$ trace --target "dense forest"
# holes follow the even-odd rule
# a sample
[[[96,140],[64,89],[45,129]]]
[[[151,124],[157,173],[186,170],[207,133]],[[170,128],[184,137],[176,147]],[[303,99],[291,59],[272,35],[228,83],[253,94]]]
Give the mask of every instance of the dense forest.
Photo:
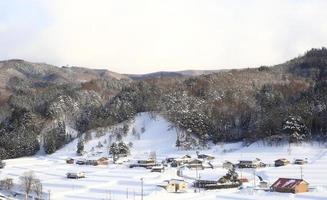
[[[246,144],[261,140],[269,144],[278,144],[282,142],[300,142],[308,140],[316,140],[324,142],[327,138],[327,48],[311,50],[300,56],[282,64],[270,67],[264,66],[257,68],[218,71],[196,76],[171,76],[162,74],[158,77],[154,76],[139,76],[135,79],[131,76],[121,75],[103,70],[94,70],[72,67],[64,67],[60,68],[44,64],[37,64],[19,60],[2,61],[0,67],[0,159],[17,157],[34,154],[43,146],[46,153],[52,153],[74,138],[90,130],[101,127],[107,127],[131,119],[139,112],[153,112],[161,114],[165,117],[186,136],[178,139],[177,144],[189,148],[199,145],[204,146],[209,143],[242,141]],[[70,134],[68,129],[77,129],[77,135]],[[198,138],[196,145],[187,135]]]

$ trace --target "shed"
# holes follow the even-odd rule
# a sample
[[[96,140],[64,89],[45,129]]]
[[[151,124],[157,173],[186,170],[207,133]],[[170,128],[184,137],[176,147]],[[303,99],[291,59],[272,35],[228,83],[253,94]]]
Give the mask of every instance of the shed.
[[[279,178],[276,182],[272,184],[271,189],[273,191],[287,193],[297,193],[308,192],[309,190],[309,183],[307,182],[302,179],[286,178]]]

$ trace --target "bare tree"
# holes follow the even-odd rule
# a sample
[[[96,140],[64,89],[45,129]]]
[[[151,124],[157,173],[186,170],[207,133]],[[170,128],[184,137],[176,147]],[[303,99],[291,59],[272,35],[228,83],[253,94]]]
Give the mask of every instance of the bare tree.
[[[0,181],[0,188],[4,189],[8,191],[10,191],[10,190],[13,186],[13,179],[9,178],[6,178]]]
[[[22,189],[25,193],[25,199],[28,199],[28,196],[32,190],[35,183],[36,178],[33,171],[27,171],[29,172],[25,172],[22,176],[19,177],[21,184]]]
[[[39,179],[35,179],[33,186],[33,191],[34,191],[38,198],[38,199],[42,199],[43,187],[43,186],[40,180]]]

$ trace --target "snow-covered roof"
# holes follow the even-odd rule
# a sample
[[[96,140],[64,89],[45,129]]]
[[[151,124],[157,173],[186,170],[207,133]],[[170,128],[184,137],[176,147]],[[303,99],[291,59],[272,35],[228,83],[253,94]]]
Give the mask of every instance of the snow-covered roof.
[[[277,188],[282,188],[293,189],[298,185],[304,181],[306,184],[307,182],[302,179],[286,178],[280,178],[270,187]]]

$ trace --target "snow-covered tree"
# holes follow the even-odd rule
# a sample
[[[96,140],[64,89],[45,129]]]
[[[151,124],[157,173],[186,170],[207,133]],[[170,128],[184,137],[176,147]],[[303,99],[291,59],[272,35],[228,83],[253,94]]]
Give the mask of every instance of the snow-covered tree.
[[[307,138],[310,134],[309,130],[303,122],[301,117],[295,116],[289,116],[285,121],[283,126],[283,130],[289,135],[289,141],[292,142],[297,143],[301,142]]]
[[[81,154],[84,150],[84,140],[80,138],[78,141],[77,146],[77,152],[76,150],[77,154]]]

